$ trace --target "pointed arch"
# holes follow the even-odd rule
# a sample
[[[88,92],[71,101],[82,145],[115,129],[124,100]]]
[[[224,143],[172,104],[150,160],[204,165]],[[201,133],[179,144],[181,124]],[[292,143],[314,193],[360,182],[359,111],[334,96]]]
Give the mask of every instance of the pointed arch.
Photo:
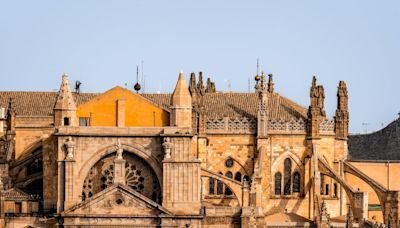
[[[145,149],[141,145],[135,144],[130,145],[122,144],[122,147],[125,152],[131,153],[141,158],[148,163],[148,165],[152,168],[156,175],[160,184],[162,189],[163,184],[162,179],[163,175],[162,174],[162,165],[153,154]],[[96,163],[104,157],[116,151],[116,146],[113,144],[102,149],[98,151],[85,162],[82,165],[79,171],[79,175],[78,180],[79,186],[83,186],[84,181],[90,170]]]

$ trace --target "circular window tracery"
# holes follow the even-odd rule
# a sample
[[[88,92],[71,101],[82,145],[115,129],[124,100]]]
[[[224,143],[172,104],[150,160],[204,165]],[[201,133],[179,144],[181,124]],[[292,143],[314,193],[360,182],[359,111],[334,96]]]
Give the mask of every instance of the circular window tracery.
[[[234,163],[234,160],[232,158],[228,158],[225,162],[225,166],[229,168],[233,167]]]
[[[158,203],[161,203],[161,189],[156,175],[149,165],[141,158],[135,155],[128,153],[124,153],[125,165],[125,169],[126,185],[132,189]],[[89,172],[83,184],[82,197],[82,201],[105,189],[112,186],[114,181],[114,165],[113,161],[115,157],[115,153],[105,157],[94,165]]]

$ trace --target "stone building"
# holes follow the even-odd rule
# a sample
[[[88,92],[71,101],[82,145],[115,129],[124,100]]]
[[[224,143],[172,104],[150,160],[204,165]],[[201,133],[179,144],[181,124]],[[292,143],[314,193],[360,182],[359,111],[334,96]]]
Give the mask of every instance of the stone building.
[[[328,118],[324,109],[325,89],[313,78],[310,91],[310,104],[308,109],[275,92],[272,75],[257,75],[255,93],[221,93],[216,91],[216,85],[209,79],[204,86],[202,74],[191,73],[189,84],[181,72],[173,94],[139,94],[117,86],[103,93],[80,93],[71,91],[68,75],[63,74],[59,92],[0,92],[0,152],[1,226],[6,227],[215,227],[337,227],[361,226],[380,222],[399,228],[399,182],[390,172],[400,171],[399,163],[378,161],[362,152],[375,147],[365,143],[361,136],[350,137],[354,142],[348,142],[349,111],[347,86],[342,80],[338,85],[336,114],[333,119]],[[383,144],[383,139],[376,142],[391,155],[381,158],[399,158],[397,143]]]

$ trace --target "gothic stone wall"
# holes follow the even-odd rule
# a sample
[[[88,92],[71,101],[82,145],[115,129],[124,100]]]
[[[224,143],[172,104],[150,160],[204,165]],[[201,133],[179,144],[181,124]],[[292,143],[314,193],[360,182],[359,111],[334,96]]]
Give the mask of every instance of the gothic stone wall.
[[[81,136],[82,137],[72,137],[75,144],[74,151],[73,174],[73,179],[71,183],[72,187],[71,200],[67,206],[72,206],[82,201],[82,187],[85,179],[91,167],[103,157],[116,151],[117,138],[120,138],[121,144],[123,145],[124,151],[129,151],[134,153],[141,157],[148,162],[151,163],[150,166],[155,167],[155,171],[158,176],[161,183],[162,173],[162,167],[161,162],[163,158],[163,155],[161,147],[161,138],[157,137],[91,137],[89,136],[85,137]],[[66,151],[63,145],[68,137],[66,136],[62,136],[58,138],[58,160],[64,160],[66,156]],[[67,176],[72,174],[67,172],[64,174]],[[59,197],[63,197],[61,194]],[[64,167],[59,168],[63,169]]]

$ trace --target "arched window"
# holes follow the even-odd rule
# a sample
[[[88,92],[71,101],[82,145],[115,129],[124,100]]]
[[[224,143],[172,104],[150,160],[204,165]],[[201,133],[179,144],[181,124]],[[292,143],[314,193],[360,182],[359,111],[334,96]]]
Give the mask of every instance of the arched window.
[[[213,178],[209,178],[209,195],[214,195],[215,193],[215,179]]]
[[[292,166],[291,161],[289,158],[286,158],[284,162],[284,195],[290,195],[291,193],[291,164]]]
[[[277,172],[275,175],[275,195],[281,195],[281,182],[282,176],[280,172]]]
[[[225,195],[232,195],[232,191],[230,190],[228,186],[225,186]],[[233,178],[233,176],[232,172],[228,171],[225,175],[227,177],[231,179]]]
[[[217,194],[220,195],[224,194],[224,185],[222,181],[218,180],[217,183]],[[219,173],[220,175],[224,175],[220,172]]]
[[[293,175],[293,187],[292,189],[293,193],[299,193],[300,191],[300,174],[299,172],[295,172]]]
[[[239,172],[238,171],[235,175],[235,178],[233,178],[237,181],[242,182],[242,174]]]
[[[249,182],[250,180],[249,176],[245,175],[243,178],[243,181],[245,181]]]

